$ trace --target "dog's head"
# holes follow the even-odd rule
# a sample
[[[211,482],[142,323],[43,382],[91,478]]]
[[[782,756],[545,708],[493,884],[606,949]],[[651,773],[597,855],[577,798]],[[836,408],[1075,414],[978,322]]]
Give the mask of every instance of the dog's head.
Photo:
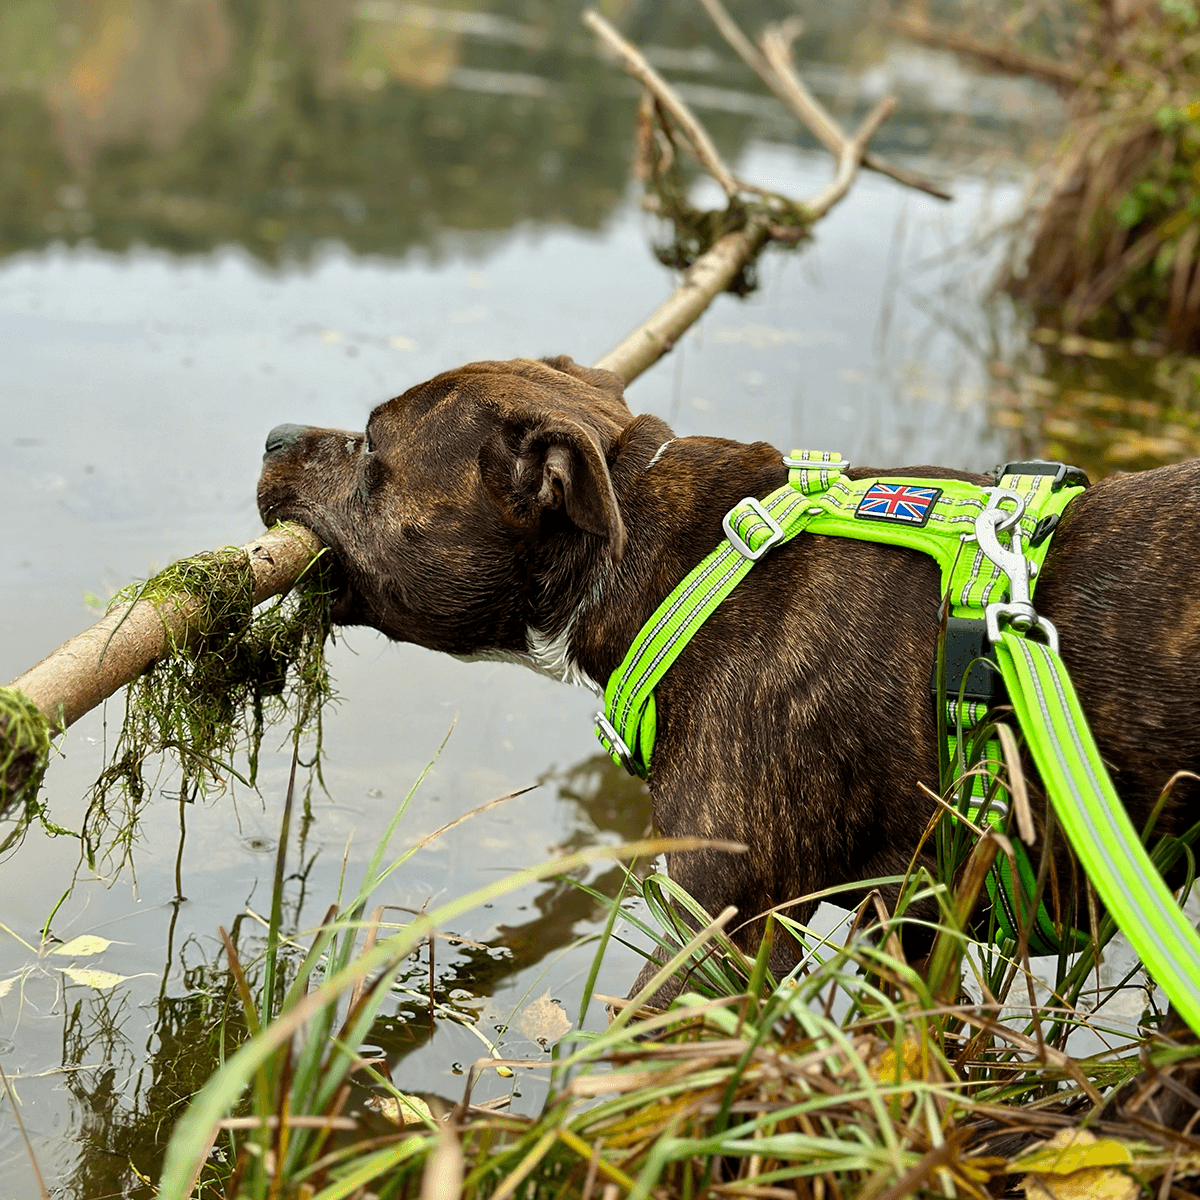
[[[522,651],[546,565],[541,549],[552,539],[574,554],[620,561],[627,536],[609,470],[634,419],[626,405],[620,377],[561,358],[476,363],[442,374],[373,409],[364,433],[281,425],[269,435],[257,500],[264,523],[293,519],[309,527],[327,543],[339,563],[344,585],[333,615],[342,624],[368,624],[394,638],[465,656],[487,650]]]

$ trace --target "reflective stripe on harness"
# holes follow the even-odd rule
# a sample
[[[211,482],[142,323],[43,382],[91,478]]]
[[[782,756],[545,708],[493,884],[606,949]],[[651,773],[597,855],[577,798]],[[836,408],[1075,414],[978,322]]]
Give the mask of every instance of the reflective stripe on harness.
[[[849,481],[839,454],[797,451],[783,460],[789,469],[788,483],[763,499],[745,498],[725,516],[726,539],[674,589],[644,626],[608,682],[596,732],[612,757],[632,773],[648,777],[656,730],[654,690],[696,631],[766,552],[804,532],[894,544],[928,553],[939,565],[946,617],[961,623],[983,622],[995,661],[1059,821],[1098,894],[1143,961],[1194,1030],[1200,1033],[1200,940],[1148,857],[1109,779],[1057,650],[1057,632],[1032,606],[1032,590],[1057,520],[1087,480],[1074,468],[1039,462],[1007,464],[990,489],[955,479],[869,478]],[[951,761],[987,760],[971,787],[966,815],[980,817],[996,828],[1007,825],[1007,797],[993,781],[1000,757],[996,745],[973,746],[970,738],[987,709],[956,679],[941,692]],[[989,890],[1002,936],[1017,938],[1019,899],[1034,893],[1033,866],[1021,849],[1015,856],[1016,882],[1006,856],[1000,856]],[[1055,923],[1042,905],[1031,925],[1029,945],[1034,954],[1079,949],[1084,936]],[[1045,642],[1023,636],[1037,630]]]

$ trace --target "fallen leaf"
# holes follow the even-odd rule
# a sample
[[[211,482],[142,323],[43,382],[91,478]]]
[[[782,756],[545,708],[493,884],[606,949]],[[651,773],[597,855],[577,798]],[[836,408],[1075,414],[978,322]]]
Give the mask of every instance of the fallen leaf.
[[[64,944],[53,949],[51,953],[57,955],[76,957],[86,957],[101,953],[113,943],[109,940],[95,935],[81,935]]]
[[[922,1046],[916,1038],[904,1037],[899,1062],[894,1046],[889,1044],[876,1056],[870,1059],[867,1064],[869,1074],[877,1083],[890,1084],[924,1078],[921,1070]],[[905,1091],[900,1094],[901,1105],[906,1106],[913,1101],[912,1091]]]
[[[548,1043],[555,1042],[570,1029],[571,1023],[563,1009],[553,1001],[548,990],[544,995],[529,1003],[518,1018],[518,1026],[523,1033],[532,1040]]]
[[[74,982],[97,989],[105,989],[127,981],[136,976],[125,976],[97,969],[77,968],[64,968],[64,974]]]
[[[424,1126],[428,1122],[434,1122],[434,1117],[427,1103],[419,1097],[402,1094],[398,1096],[371,1096],[366,1102],[368,1106],[389,1121],[399,1126],[416,1125]]]
[[[1041,1173],[1068,1174],[1084,1168],[1131,1164],[1134,1159],[1130,1147],[1114,1139],[1098,1139],[1089,1131],[1082,1129],[1064,1129],[1057,1132],[1049,1141],[1018,1159],[1014,1165],[1016,1169]]]
[[[1117,1164],[1128,1167],[1134,1160],[1129,1147],[1113,1139],[1098,1140],[1090,1131],[1076,1128],[1059,1130],[1051,1139],[1011,1164],[1013,1171],[1031,1171],[1022,1182],[1027,1200],[1136,1200],[1142,1189],[1132,1174],[1116,1169]]]

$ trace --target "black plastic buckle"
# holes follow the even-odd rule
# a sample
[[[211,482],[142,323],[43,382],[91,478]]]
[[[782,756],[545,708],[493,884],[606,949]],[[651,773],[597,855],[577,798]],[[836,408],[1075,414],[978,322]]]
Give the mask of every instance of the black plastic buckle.
[[[1005,475],[1050,475],[1054,477],[1051,491],[1056,491],[1065,486],[1090,487],[1090,480],[1081,468],[1056,461],[1040,460],[1027,460],[1006,463],[996,469],[995,478],[997,486]]]
[[[949,616],[947,620],[944,652],[945,690],[946,699],[954,703],[958,699],[961,686],[963,700],[995,705],[1007,702],[1007,692],[988,641],[985,620]],[[935,658],[935,664],[931,682],[931,693],[937,702],[938,684]]]

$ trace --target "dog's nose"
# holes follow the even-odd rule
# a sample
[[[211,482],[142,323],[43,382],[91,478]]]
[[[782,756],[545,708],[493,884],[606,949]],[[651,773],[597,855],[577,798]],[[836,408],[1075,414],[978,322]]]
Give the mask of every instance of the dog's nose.
[[[309,427],[291,423],[285,423],[276,426],[268,434],[265,444],[264,462],[268,457],[292,446]]]

